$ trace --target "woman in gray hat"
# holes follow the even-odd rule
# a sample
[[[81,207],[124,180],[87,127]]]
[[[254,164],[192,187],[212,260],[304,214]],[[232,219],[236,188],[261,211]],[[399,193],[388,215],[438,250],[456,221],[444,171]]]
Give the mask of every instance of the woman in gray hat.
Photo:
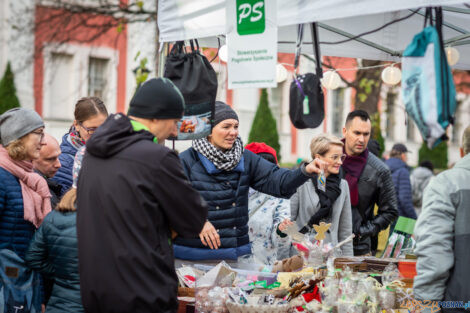
[[[245,149],[239,135],[239,120],[235,111],[229,106],[222,102],[216,102],[214,124],[211,134],[206,138],[199,139],[192,142],[192,147],[180,154],[184,170],[193,187],[197,190],[207,203],[209,207],[208,218],[203,229],[198,238],[183,238],[179,236],[174,239],[174,246],[175,258],[182,260],[198,261],[203,260],[216,263],[221,259],[235,264],[239,258],[251,254],[251,249],[248,233],[248,193],[250,187],[261,192],[277,197],[288,198],[315,173],[319,173],[321,161],[317,160],[296,170],[291,170],[280,168],[250,151]]]
[[[32,160],[39,158],[40,147],[44,144],[44,124],[42,119],[35,111],[24,108],[15,108],[0,115],[0,240],[0,248],[6,248],[15,252],[23,260],[25,252],[36,228],[40,226],[45,216],[51,211],[50,192],[46,181],[38,174],[34,172]]]

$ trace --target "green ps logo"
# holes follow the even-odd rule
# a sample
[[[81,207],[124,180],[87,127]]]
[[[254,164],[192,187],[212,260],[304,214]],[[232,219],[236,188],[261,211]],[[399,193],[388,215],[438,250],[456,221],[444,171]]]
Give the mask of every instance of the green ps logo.
[[[237,31],[239,35],[259,34],[265,32],[265,0],[236,0],[237,16]]]

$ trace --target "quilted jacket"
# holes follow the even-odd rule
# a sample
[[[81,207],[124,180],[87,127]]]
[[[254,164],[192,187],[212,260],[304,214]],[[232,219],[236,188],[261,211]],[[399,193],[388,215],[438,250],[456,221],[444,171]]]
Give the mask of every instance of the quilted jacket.
[[[413,206],[412,197],[412,191],[410,179],[410,173],[408,167],[405,162],[397,158],[391,158],[386,161],[386,165],[390,168],[395,189],[397,197],[398,205],[398,211],[400,216],[416,219],[417,217],[415,210]]]
[[[217,250],[211,250],[203,245],[199,237],[191,238],[184,238],[176,237],[175,242],[175,258],[195,260],[200,259],[220,259],[221,252],[228,252],[232,260],[251,250],[239,252],[240,248],[249,245],[248,224],[248,199],[249,187],[267,194],[283,198],[290,198],[297,188],[310,178],[305,171],[305,166],[296,170],[289,170],[280,168],[246,149],[237,167],[231,171],[218,171],[209,160],[191,148],[180,154],[184,170],[193,187],[200,193],[209,206],[208,219],[218,231],[221,238],[221,247]],[[197,252],[192,255],[191,250]],[[181,246],[187,249],[180,250]]]
[[[51,296],[47,305],[46,312],[84,312],[81,302],[80,289],[80,282],[78,268],[78,254],[76,224],[76,212],[61,212],[54,210],[47,215],[42,224],[35,234],[28,249],[26,256],[26,262],[31,268],[40,272],[45,276],[54,280],[54,283]]]
[[[8,248],[14,251],[22,258],[24,258],[25,252],[34,233],[35,227],[29,222],[24,220],[23,198],[22,195],[21,186],[17,178],[0,166],[0,248]]]
[[[63,136],[61,146],[60,144],[61,152],[59,159],[61,164],[61,168],[57,172],[55,176],[52,179],[62,186],[61,195],[65,194],[72,186],[73,178],[72,172],[73,168],[74,159],[78,149],[74,146],[72,144],[68,139],[69,135],[68,133]]]

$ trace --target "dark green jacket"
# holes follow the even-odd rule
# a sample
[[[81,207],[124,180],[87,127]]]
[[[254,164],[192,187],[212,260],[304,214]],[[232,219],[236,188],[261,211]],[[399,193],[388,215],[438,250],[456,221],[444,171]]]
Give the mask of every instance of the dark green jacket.
[[[39,229],[36,232],[26,253],[26,263],[33,269],[54,280],[52,294],[47,306],[46,312],[84,312],[81,302],[79,274],[78,271],[78,256],[76,226],[76,212],[61,212],[54,210],[47,215]]]

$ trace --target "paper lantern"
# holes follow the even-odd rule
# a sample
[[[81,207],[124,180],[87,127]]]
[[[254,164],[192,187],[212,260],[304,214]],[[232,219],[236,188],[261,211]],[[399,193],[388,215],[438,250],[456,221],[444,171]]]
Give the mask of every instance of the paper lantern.
[[[445,50],[447,58],[448,64],[451,66],[455,65],[459,60],[460,54],[458,50],[456,48],[452,47],[446,47]]]
[[[385,68],[382,72],[381,77],[384,83],[388,84],[389,85],[394,85],[398,84],[401,80],[401,71],[399,68],[395,67],[393,65]]]
[[[288,71],[287,70],[283,65],[278,63],[276,66],[276,77],[277,83],[280,83],[286,80],[288,75]]]
[[[227,62],[228,58],[228,50],[227,45],[222,45],[224,46],[221,46],[218,52],[218,55],[221,61],[226,62]]]
[[[335,72],[337,71],[330,71],[332,70],[325,72],[321,81],[322,85],[327,89],[332,90],[336,89],[340,86],[341,80],[340,76]]]

